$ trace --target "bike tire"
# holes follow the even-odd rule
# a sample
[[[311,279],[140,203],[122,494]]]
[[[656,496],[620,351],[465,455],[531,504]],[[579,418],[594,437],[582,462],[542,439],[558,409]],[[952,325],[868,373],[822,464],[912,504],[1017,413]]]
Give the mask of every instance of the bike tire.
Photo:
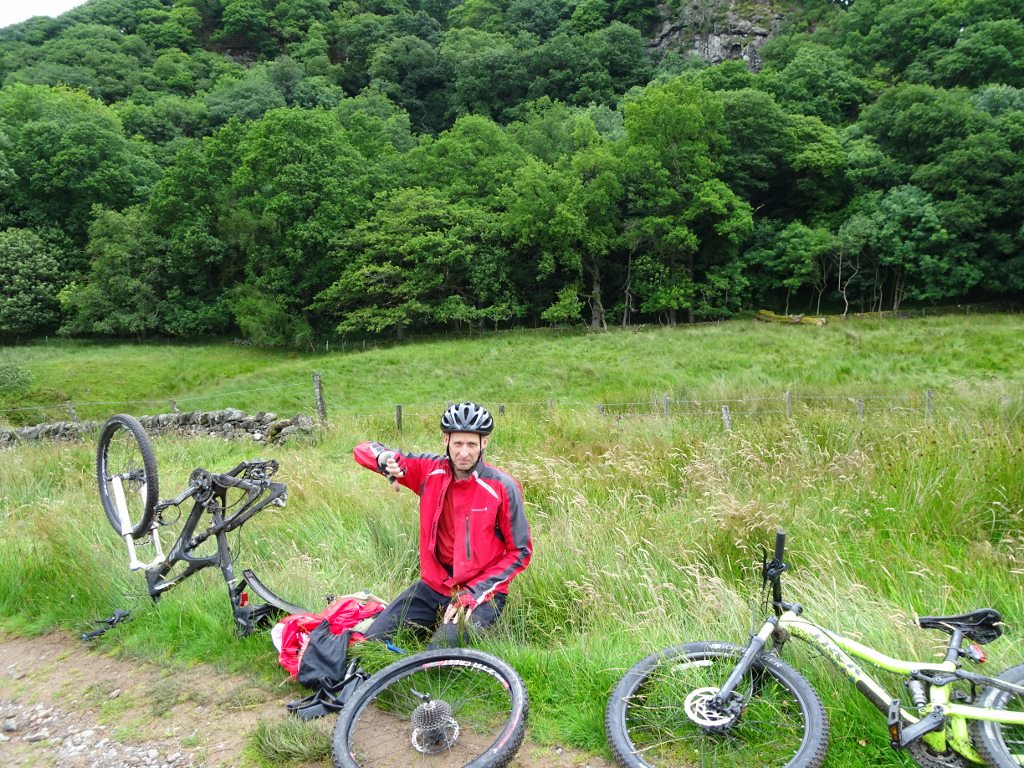
[[[988,765],[994,768],[1010,768],[1024,765],[1024,726],[997,723],[980,720],[972,720],[969,728],[975,748]],[[1024,696],[989,685],[982,689],[974,706],[986,708],[1008,710],[1019,712],[1024,711]],[[998,675],[998,679],[1017,685],[1024,685],[1024,663],[1007,669]]]
[[[146,534],[151,526],[159,496],[159,484],[156,459],[152,445],[144,429],[138,420],[128,414],[119,414],[109,418],[101,430],[97,452],[97,478],[101,502],[110,524],[119,535],[123,532],[116,502],[112,477],[119,476],[122,481],[130,531],[133,538],[137,539]]]
[[[428,765],[434,768],[502,768],[510,763],[523,741],[529,701],[522,680],[511,666],[497,658],[473,649],[453,648],[415,654],[391,664],[365,681],[340,713],[333,735],[332,752],[334,768],[363,768]],[[429,694],[431,704],[425,704],[422,694]],[[435,729],[416,727],[427,723]]]
[[[696,642],[668,648],[643,659],[626,672],[614,688],[606,710],[605,729],[613,753],[619,764],[628,768],[679,768],[699,765],[706,768],[753,766],[764,768],[820,768],[826,756],[829,728],[825,711],[814,689],[800,673],[774,656],[760,654],[737,690],[747,699],[743,712],[733,724],[711,728],[694,723],[687,713],[687,697],[703,689],[714,691],[722,685],[744,652],[740,646],[718,642]]]

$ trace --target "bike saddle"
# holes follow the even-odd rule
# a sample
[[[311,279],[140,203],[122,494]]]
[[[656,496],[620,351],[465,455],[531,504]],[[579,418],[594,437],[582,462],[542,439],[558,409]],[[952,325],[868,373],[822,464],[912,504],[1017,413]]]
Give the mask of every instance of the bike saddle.
[[[966,637],[980,645],[986,644],[1000,637],[1002,633],[1001,627],[1002,617],[1000,613],[994,609],[987,608],[960,615],[919,617],[918,624],[921,628],[937,629],[951,634],[957,630],[961,631]]]

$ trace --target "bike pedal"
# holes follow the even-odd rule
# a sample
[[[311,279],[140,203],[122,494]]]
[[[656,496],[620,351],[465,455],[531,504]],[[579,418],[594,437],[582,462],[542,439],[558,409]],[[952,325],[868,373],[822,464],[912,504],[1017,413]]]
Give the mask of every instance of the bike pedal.
[[[894,701],[889,708],[889,722],[890,742],[893,749],[901,749],[925,735],[942,728],[945,722],[945,716],[941,707],[937,707],[917,721],[904,727],[900,719],[899,701]]]
[[[891,701],[888,711],[888,722],[887,722],[890,738],[890,745],[894,750],[898,750],[902,748],[902,728],[901,705],[899,699]]]

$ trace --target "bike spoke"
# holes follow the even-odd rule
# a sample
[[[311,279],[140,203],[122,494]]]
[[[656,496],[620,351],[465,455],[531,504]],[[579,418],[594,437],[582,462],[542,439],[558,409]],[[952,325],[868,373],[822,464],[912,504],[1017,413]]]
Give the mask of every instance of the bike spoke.
[[[501,681],[486,672],[464,665],[444,665],[436,667],[418,669],[388,685],[361,711],[352,727],[351,748],[358,765],[379,767],[428,765],[446,768],[465,765],[486,751],[501,734],[512,713],[511,696]]]
[[[626,727],[636,753],[649,763],[656,766],[782,766],[791,760],[803,740],[804,724],[799,704],[789,691],[772,678],[761,675],[756,687],[750,678],[744,681],[739,692],[745,699],[742,715],[732,724],[717,727],[703,727],[693,722],[684,709],[683,703],[691,692],[700,689],[717,690],[716,686],[727,677],[734,659],[724,659],[683,664],[669,663],[656,667],[626,703]]]

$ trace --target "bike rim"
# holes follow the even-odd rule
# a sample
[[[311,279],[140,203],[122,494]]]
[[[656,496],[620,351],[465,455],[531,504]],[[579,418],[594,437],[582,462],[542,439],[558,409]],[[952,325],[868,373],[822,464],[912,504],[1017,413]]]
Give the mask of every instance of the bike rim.
[[[735,656],[702,656],[663,659],[639,681],[625,703],[624,723],[632,751],[643,762],[657,768],[676,766],[757,766],[761,768],[779,768],[788,764],[800,749],[805,737],[804,712],[795,695],[779,680],[762,669],[755,669],[742,681],[738,691],[745,700],[739,718],[711,718],[707,714],[705,699],[716,692],[736,663]]]
[[[130,430],[119,425],[111,433],[104,446],[101,463],[101,470],[104,495],[111,510],[116,509],[112,477],[119,476],[130,520],[133,527],[144,515],[148,490],[144,456],[137,440]]]
[[[522,716],[516,703],[508,680],[496,670],[478,662],[462,659],[440,659],[415,665],[398,673],[358,704],[347,734],[347,744],[351,758],[362,768],[383,768],[426,765],[448,768],[470,765],[480,757],[500,752]]]

